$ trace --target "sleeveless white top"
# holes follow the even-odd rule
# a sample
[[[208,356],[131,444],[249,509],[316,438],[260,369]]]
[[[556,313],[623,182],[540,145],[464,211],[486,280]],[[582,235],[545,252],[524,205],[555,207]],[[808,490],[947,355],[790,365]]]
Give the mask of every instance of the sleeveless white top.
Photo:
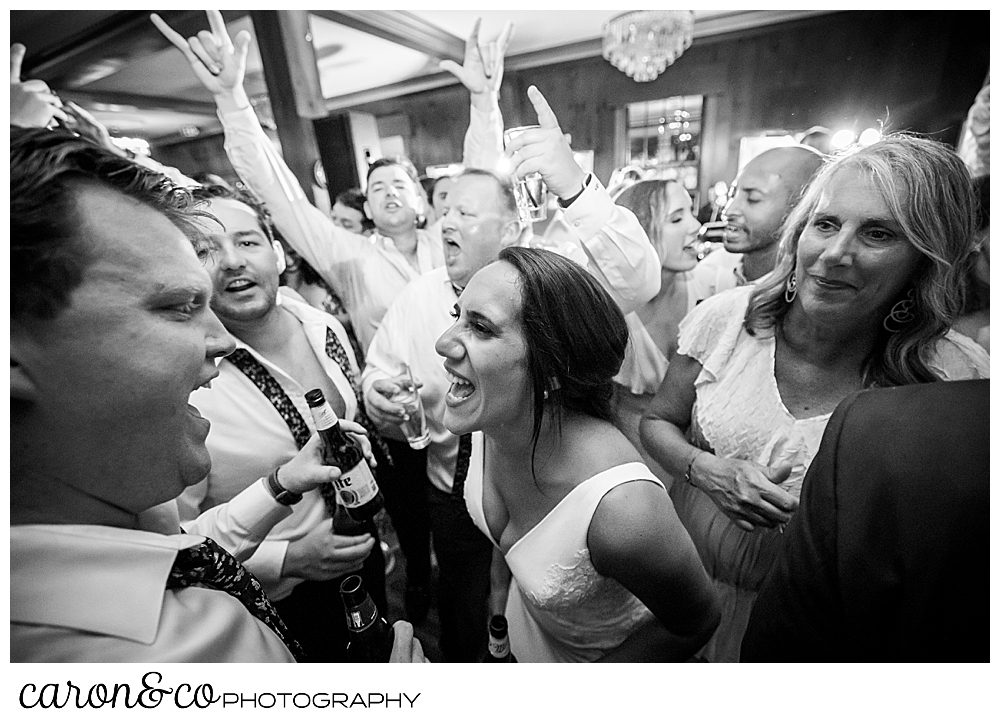
[[[591,662],[622,643],[638,626],[653,618],[651,611],[619,582],[596,572],[590,558],[587,536],[594,512],[604,495],[618,485],[637,480],[647,480],[663,486],[643,463],[634,462],[620,465],[597,474],[575,487],[534,527],[519,539],[505,555],[512,577],[506,611],[512,652],[519,662]],[[475,432],[469,473],[465,488],[466,505],[477,527],[499,548],[489,530],[483,509],[483,434]]]

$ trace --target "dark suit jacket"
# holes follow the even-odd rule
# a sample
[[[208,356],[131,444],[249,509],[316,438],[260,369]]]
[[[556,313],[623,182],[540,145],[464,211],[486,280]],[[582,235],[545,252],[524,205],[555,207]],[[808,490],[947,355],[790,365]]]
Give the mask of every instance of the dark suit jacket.
[[[864,392],[848,397],[831,417],[819,451],[805,478],[798,510],[785,530],[783,547],[757,599],[742,646],[743,661],[989,661],[989,381],[983,380],[916,385]]]

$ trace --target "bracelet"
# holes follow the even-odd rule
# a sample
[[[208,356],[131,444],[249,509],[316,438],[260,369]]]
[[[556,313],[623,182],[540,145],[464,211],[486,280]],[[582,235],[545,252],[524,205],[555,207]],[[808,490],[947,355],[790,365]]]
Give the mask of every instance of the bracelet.
[[[698,487],[692,482],[691,476],[693,465],[696,460],[705,450],[698,449],[695,454],[690,460],[687,467],[684,477],[684,481],[688,484],[694,487]]]

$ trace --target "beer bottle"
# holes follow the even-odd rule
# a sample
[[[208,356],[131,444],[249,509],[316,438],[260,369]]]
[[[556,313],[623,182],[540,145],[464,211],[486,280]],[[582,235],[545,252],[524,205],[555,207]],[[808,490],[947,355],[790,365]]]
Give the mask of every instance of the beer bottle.
[[[354,574],[344,579],[340,586],[340,590],[346,614],[348,633],[347,653],[349,662],[356,663],[381,663],[388,662],[391,655],[394,638],[393,630],[379,612],[375,604],[366,590],[360,575]]]
[[[488,650],[482,661],[484,663],[516,663],[517,661],[510,649],[506,617],[497,613],[489,621],[489,639]]]
[[[339,421],[320,389],[312,389],[305,396],[324,446],[324,462],[341,469],[341,477],[334,484],[341,502],[350,517],[359,522],[370,522],[384,506],[383,496],[365,459],[361,444],[341,430]]]

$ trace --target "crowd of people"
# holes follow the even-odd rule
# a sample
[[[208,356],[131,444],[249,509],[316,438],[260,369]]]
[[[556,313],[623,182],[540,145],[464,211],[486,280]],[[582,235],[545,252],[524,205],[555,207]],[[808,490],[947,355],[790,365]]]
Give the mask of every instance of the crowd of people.
[[[96,119],[19,72],[24,46],[11,47],[11,660],[59,662],[344,662],[349,633],[339,589],[346,576],[359,574],[378,609],[386,613],[386,568],[379,528],[351,520],[333,490],[342,470],[327,465],[305,393],[319,388],[374,470],[404,562],[406,619],[395,622],[391,662],[427,662],[415,628],[437,607],[442,662],[475,662],[484,658],[490,616],[506,615],[511,651],[519,662],[911,660],[987,660],[988,618],[989,188],[944,144],[902,133],[831,157],[805,145],[766,150],[740,169],[724,210],[724,247],[699,260],[699,224],[688,191],[677,180],[632,180],[611,192],[579,165],[554,111],[535,86],[526,91],[539,123],[503,146],[499,95],[511,26],[488,43],[472,28],[462,63],[442,62],[470,93],[470,113],[461,173],[424,180],[405,156],[382,157],[369,165],[364,188],[339,192],[329,215],[313,206],[262,129],[243,88],[250,33],[230,37],[219,11],[208,11],[209,28],[188,39],[151,16],[215,100],[238,187],[215,178],[199,181],[119,150]],[[558,209],[540,236],[523,222],[513,184],[540,173]],[[402,429],[411,412],[398,398],[407,374],[416,378],[430,442],[412,447]],[[962,599],[962,623],[940,627],[956,599]]]

